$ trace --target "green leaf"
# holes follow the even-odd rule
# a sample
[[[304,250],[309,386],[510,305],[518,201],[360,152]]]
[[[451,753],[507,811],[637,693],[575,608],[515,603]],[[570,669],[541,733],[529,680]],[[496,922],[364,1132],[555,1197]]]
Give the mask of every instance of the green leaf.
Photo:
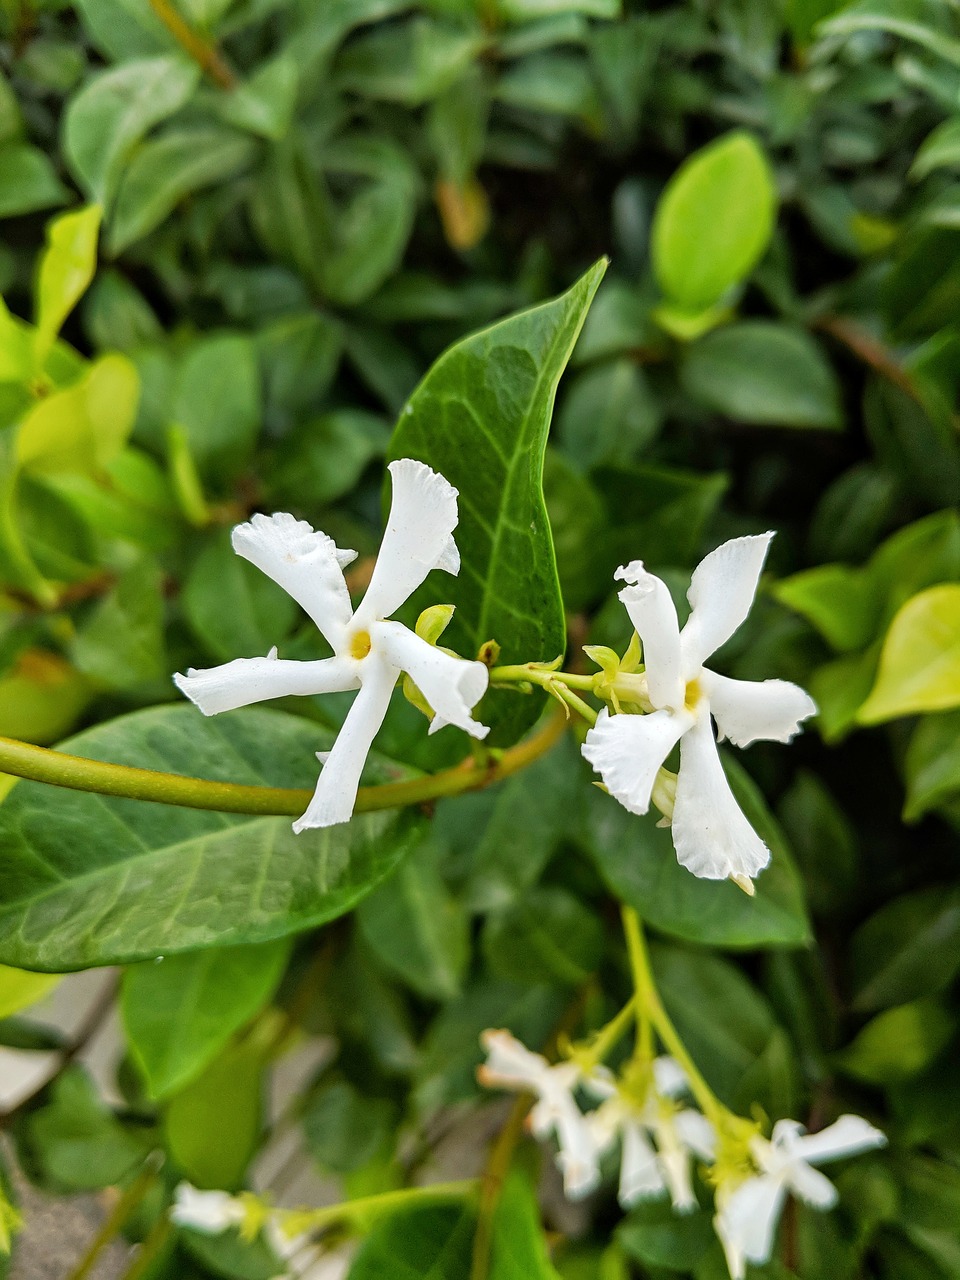
[[[238,86],[222,99],[221,114],[228,123],[268,139],[276,140],[284,136],[290,125],[295,106],[299,75],[296,61],[289,55],[283,54],[260,65],[247,82]]]
[[[45,359],[64,321],[90,284],[96,268],[97,248],[102,212],[100,205],[93,204],[75,212],[64,214],[53,220],[47,227],[47,247],[41,259],[36,294],[36,317],[37,331],[35,348],[38,362]]]
[[[889,1009],[873,1018],[859,1033],[851,1044],[835,1057],[836,1063],[843,1072],[859,1080],[874,1084],[892,1084],[917,1075],[937,1057],[953,1037],[957,1028],[956,1019],[939,999],[931,996]]]
[[[636,1206],[618,1227],[616,1234],[617,1241],[629,1257],[645,1266],[666,1267],[673,1271],[681,1268],[685,1271],[695,1266],[703,1257],[714,1241],[714,1232],[709,1216],[702,1212],[678,1214],[668,1202],[656,1201]]]
[[[880,605],[875,586],[868,574],[837,564],[828,564],[800,572],[774,585],[769,589],[776,599],[808,620],[839,653],[863,649],[874,636],[880,620]]]
[[[171,130],[158,138],[146,141],[136,153],[122,176],[109,222],[108,243],[110,252],[116,255],[151,232],[165,220],[185,196],[234,177],[251,163],[256,153],[255,142],[230,130],[206,126]]]
[[[283,1265],[261,1235],[252,1240],[246,1240],[234,1229],[213,1236],[199,1231],[180,1228],[177,1241],[188,1254],[202,1265],[204,1278],[209,1275],[226,1277],[230,1280],[276,1280]]]
[[[423,105],[449,88],[470,65],[483,44],[483,37],[469,29],[439,23],[424,16],[418,16],[399,25],[379,25],[353,39],[336,61],[335,75],[341,87],[369,98],[401,103],[411,107]]]
[[[125,1032],[136,1060],[145,1077],[150,1096],[156,1100],[169,1096],[197,1076],[231,1039],[269,1000],[282,976],[289,953],[289,945],[284,939],[255,946],[213,949],[168,957],[128,968],[122,978],[121,1009]]]
[[[204,1072],[171,1099],[164,1118],[164,1127],[170,1154],[189,1180],[199,1187],[233,1190],[239,1189],[247,1167],[256,1151],[260,1136],[262,1109],[263,1048],[255,1042],[246,1041],[229,1047],[207,1066]]]
[[[563,448],[579,466],[585,469],[604,463],[629,463],[652,439],[660,426],[661,410],[641,370],[634,360],[625,357],[600,363],[585,370],[573,381],[566,394],[558,420],[558,436]]]
[[[71,198],[69,190],[61,183],[51,161],[42,150],[26,143],[13,141],[0,145],[0,218],[15,217],[67,203]]]
[[[224,530],[213,536],[206,542],[183,584],[182,604],[189,626],[218,661],[228,661],[238,657],[262,656],[285,638],[300,616],[295,602],[270,579],[234,552],[228,532]]]
[[[668,300],[694,315],[717,304],[732,286],[746,278],[760,259],[770,239],[776,215],[777,198],[768,161],[751,135],[733,131],[698,151],[683,164],[668,184],[656,209],[652,233],[652,256],[655,275]]]
[[[57,655],[46,650],[31,648],[22,651],[11,668],[0,679],[0,734],[40,744],[53,742],[71,730],[93,695],[89,682],[73,667]]]
[[[391,1280],[463,1280],[470,1272],[474,1222],[472,1210],[456,1207],[427,1207],[396,1214],[377,1223],[360,1248],[346,1280],[381,1280],[388,1275]]]
[[[149,5],[144,5],[138,0],[78,0],[77,7],[81,21],[93,42],[115,61],[121,62],[131,58],[143,58],[175,49],[175,39]]]
[[[904,822],[915,822],[927,812],[936,808],[960,790],[960,710],[923,717],[916,729],[907,748],[905,767],[907,793],[903,814]]]
[[[423,845],[376,891],[365,899],[358,912],[358,922],[367,944],[387,968],[423,996],[442,1000],[451,999],[459,993],[469,957],[468,921],[463,907],[451,896],[440,875],[433,845]]]
[[[78,670],[104,688],[115,690],[136,690],[165,681],[169,673],[163,634],[164,610],[161,569],[152,558],[144,557],[124,572],[113,589],[101,599],[76,632],[71,645],[71,655]]]
[[[867,920],[853,936],[851,950],[854,1008],[871,1011],[899,1004],[946,989],[960,970],[960,888],[937,888],[921,890],[893,899]]]
[[[458,579],[444,581],[443,596],[458,608],[449,633],[452,647],[471,658],[489,638],[501,643],[504,662],[551,660],[564,650],[564,621],[551,536],[542,493],[543,458],[557,384],[607,264],[602,260],[558,299],[508,319],[454,345],[436,362],[403,410],[390,447],[390,458],[412,457],[432,465],[460,490],[460,523],[456,534],[464,566]],[[539,703],[503,693],[483,707],[484,722],[492,726],[491,745],[502,745],[516,739],[539,715]]]
[[[699,880],[678,863],[669,830],[657,827],[652,817],[634,816],[608,796],[591,787],[582,800],[585,843],[605,881],[620,900],[635,908],[649,925],[678,938],[722,947],[797,946],[809,941],[810,935],[801,885],[782,834],[755,785],[740,767],[730,760],[725,761],[733,788],[749,820],[772,851],[772,863],[757,877],[755,897],[747,897],[734,883]]]
[[[895,616],[884,641],[876,683],[856,715],[861,724],[874,724],[906,715],[943,710],[960,705],[960,585],[946,584],[927,589],[906,602]]]
[[[310,1096],[304,1109],[302,1121],[305,1140],[310,1152],[324,1170],[340,1174],[352,1173],[368,1164],[388,1148],[394,1135],[398,1117],[396,1105],[391,1099],[370,1097],[362,1094],[347,1081],[338,1080],[325,1084]]]
[[[638,548],[642,548],[646,563],[658,566],[693,566],[702,547],[703,539],[729,485],[729,477],[722,473],[709,474],[654,465],[624,467],[603,467],[594,474],[594,481],[607,506],[608,522],[606,553],[610,575],[614,568],[635,558]]]
[[[489,1280],[559,1280],[558,1273],[549,1261],[539,1209],[534,1192],[529,1180],[519,1169],[513,1169],[508,1175],[501,1191],[493,1217],[489,1272]]]
[[[945,167],[954,168],[960,165],[960,119],[946,119],[930,133],[918,149],[910,169],[910,175],[915,181],[919,181],[937,169]]]
[[[70,100],[64,118],[63,148],[74,175],[91,198],[105,205],[114,193],[125,165],[140,139],[154,126],[178,111],[192,95],[200,79],[200,67],[180,54],[127,61],[98,75]]]
[[[135,368],[127,358],[117,353],[100,358],[77,383],[38,401],[21,422],[16,435],[17,461],[20,467],[36,472],[90,471],[103,468],[117,456],[132,431],[140,392],[139,379]]]
[[[560,888],[545,886],[535,888],[506,910],[489,916],[483,934],[483,948],[490,971],[500,977],[522,981],[556,982],[566,986],[577,986],[585,982],[598,966],[604,947],[605,936],[602,924],[590,907],[580,903],[574,895]]]
[[[222,333],[207,336],[191,344],[178,369],[171,410],[173,422],[184,429],[193,456],[203,477],[221,488],[248,464],[260,424],[260,375],[253,341],[245,335]]]
[[[928,0],[860,0],[832,18],[819,29],[821,34],[836,36],[850,35],[864,31],[880,31],[895,35],[917,44],[953,64],[960,67],[960,40],[941,31],[937,20],[942,12],[938,3],[930,4]]]
[[[838,382],[817,341],[804,331],[769,321],[749,321],[725,326],[688,346],[681,370],[682,385],[690,396],[732,420],[755,424],[808,428],[840,429],[842,421]]]
[[[811,909],[818,914],[829,915],[841,912],[858,886],[858,842],[855,827],[816,773],[801,769],[779,804],[778,815],[785,828],[798,865],[803,875],[804,885]]]
[[[0,965],[0,1019],[5,1019],[31,1006],[48,994],[61,981],[57,976],[32,973]]]
[[[21,781],[0,806],[0,835],[6,852],[0,870],[0,961],[21,967],[58,971],[150,958],[213,945],[227,946],[268,940],[316,926],[351,909],[403,857],[412,830],[404,820],[385,812],[357,817],[350,824],[294,836],[288,818],[249,818],[111,798]],[[148,709],[101,725],[62,745],[66,751],[97,759],[252,785],[313,786],[317,775],[313,752],[331,746],[332,735],[306,720],[261,708],[205,720],[189,705]],[[374,757],[370,764],[371,781],[387,772]]]
[[[391,433],[384,419],[359,409],[340,409],[313,420],[294,433],[284,442],[266,480],[268,491],[275,502],[296,504],[300,495],[308,491],[316,502],[332,502],[353,490],[369,464],[384,453]]]

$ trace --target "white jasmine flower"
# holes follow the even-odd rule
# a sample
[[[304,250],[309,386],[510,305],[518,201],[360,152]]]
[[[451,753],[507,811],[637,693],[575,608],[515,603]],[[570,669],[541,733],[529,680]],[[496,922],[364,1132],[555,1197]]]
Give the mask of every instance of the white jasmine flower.
[[[565,1194],[572,1199],[582,1198],[595,1189],[600,1179],[597,1146],[586,1120],[573,1096],[573,1091],[581,1081],[581,1070],[574,1061],[551,1065],[544,1057],[529,1050],[506,1030],[487,1030],[481,1034],[481,1042],[488,1056],[487,1062],[478,1069],[478,1079],[484,1086],[531,1092],[538,1098],[531,1110],[528,1123],[531,1132],[541,1141],[555,1135],[559,1145],[557,1163],[563,1175]]]
[[[693,610],[681,634],[674,605],[666,585],[635,560],[614,575],[629,584],[619,593],[643,645],[646,692],[654,710],[648,715],[602,713],[581,750],[610,792],[629,812],[647,813],[658,772],[673,746],[679,742],[681,762],[671,823],[678,861],[697,876],[712,879],[732,878],[748,892],[752,892],[752,878],[769,862],[769,850],[748,822],[732,794],[719,758],[710,717],[716,721],[719,737],[742,747],[761,739],[788,742],[798,731],[800,722],[817,712],[807,692],[782,679],[751,682],[725,678],[703,667],[705,660],[733,635],[749,613],[772,533],[730,540],[706,556],[694,572],[687,596]]]
[[[696,1207],[691,1178],[691,1154],[707,1162],[713,1159],[715,1140],[713,1126],[701,1113],[680,1106],[673,1100],[687,1089],[687,1081],[683,1070],[673,1058],[663,1056],[653,1062],[653,1082],[641,1097],[634,1097],[631,1087],[618,1088],[608,1073],[597,1073],[588,1083],[588,1088],[605,1100],[586,1118],[601,1156],[620,1138],[622,1147],[618,1200],[626,1210],[641,1200],[657,1197],[668,1190],[675,1210],[686,1213]]]
[[[776,1227],[787,1193],[791,1192],[811,1206],[824,1210],[833,1207],[837,1199],[836,1187],[813,1165],[855,1154],[884,1145],[885,1135],[857,1115],[844,1115],[826,1129],[816,1134],[806,1135],[801,1124],[791,1120],[780,1121],[774,1126],[771,1141],[756,1135],[750,1142],[750,1152],[760,1172],[730,1188],[719,1186],[717,1190],[717,1213],[714,1224],[723,1247],[732,1280],[743,1280],[747,1262],[763,1264],[771,1258]]]
[[[219,1234],[233,1227],[241,1226],[246,1217],[246,1209],[240,1200],[221,1190],[201,1191],[186,1182],[182,1182],[175,1188],[174,1201],[168,1214],[174,1223],[208,1234]]]
[[[326,754],[316,791],[305,813],[293,825],[295,831],[347,822],[352,815],[361,774],[371,744],[384,719],[397,679],[406,671],[436,714],[429,732],[450,723],[481,739],[489,730],[472,719],[471,711],[487,689],[488,671],[483,662],[463,660],[431,645],[404,625],[387,620],[436,567],[457,575],[461,561],[452,535],[458,521],[456,489],[426,465],[407,458],[389,464],[393,487],[391,510],[376,565],[363,601],[354,613],[342,571],[357,553],[338,549],[332,539],[289,514],[259,515],[233,529],[233,549],[268,575],[304,608],[335,652],[333,657],[310,662],[280,660],[274,648],[267,657],[235,660],[217,668],[175,675],[175,683],[207,716],[281,696],[360,690],[330,752]]]

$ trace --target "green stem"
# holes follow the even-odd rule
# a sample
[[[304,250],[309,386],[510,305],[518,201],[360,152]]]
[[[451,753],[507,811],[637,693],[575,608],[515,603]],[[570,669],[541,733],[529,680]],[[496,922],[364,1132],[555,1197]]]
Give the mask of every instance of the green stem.
[[[585,1075],[592,1067],[603,1062],[624,1033],[637,1014],[637,1002],[635,996],[599,1031],[582,1054],[577,1054],[577,1061]]]
[[[313,793],[308,790],[262,787],[218,782],[92,760],[0,737],[0,773],[83,791],[205,810],[255,815],[297,816],[304,811]],[[526,767],[548,751],[564,733],[564,719],[558,712],[532,737],[503,752],[498,759],[480,765],[469,759],[458,766],[439,773],[360,789],[355,807],[356,814],[418,804],[488,786]]]
[[[70,1273],[68,1280],[86,1280],[96,1264],[103,1250],[119,1233],[130,1215],[143,1199],[154,1184],[157,1174],[157,1162],[151,1158],[147,1165],[123,1192],[78,1264]]]
[[[445,1203],[469,1198],[478,1192],[480,1184],[477,1178],[457,1182],[439,1183],[423,1187],[404,1188],[348,1201],[314,1210],[291,1212],[290,1219],[296,1222],[296,1230],[320,1231],[338,1223],[346,1223],[378,1217],[414,1204],[418,1206]]]
[[[575,711],[591,725],[596,723],[598,713],[572,691],[576,689],[593,691],[595,677],[552,670],[535,663],[495,667],[490,670],[491,684],[536,684]]]
[[[638,914],[634,909],[624,905],[622,909],[622,920],[639,1008],[645,1012],[666,1049],[684,1069],[692,1092],[705,1116],[719,1127],[727,1113],[727,1109],[715,1096],[684,1045],[662,1003],[654,981],[647,948]]]

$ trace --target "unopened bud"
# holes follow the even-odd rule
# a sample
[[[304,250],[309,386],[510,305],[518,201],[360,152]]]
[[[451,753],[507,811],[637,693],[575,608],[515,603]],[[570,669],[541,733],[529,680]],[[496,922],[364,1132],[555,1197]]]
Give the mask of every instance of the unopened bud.
[[[415,631],[417,635],[431,645],[435,645],[451,620],[455,611],[455,606],[447,604],[438,604],[425,609],[420,615],[415,625]]]

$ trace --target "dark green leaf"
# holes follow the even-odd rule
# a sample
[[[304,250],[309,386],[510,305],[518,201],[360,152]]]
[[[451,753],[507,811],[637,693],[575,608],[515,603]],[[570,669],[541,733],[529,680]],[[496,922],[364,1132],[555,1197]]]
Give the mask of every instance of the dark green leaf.
[[[851,949],[855,1008],[868,1011],[885,1008],[944,990],[960,969],[960,889],[935,888],[922,890],[891,900],[860,927],[853,936]]]
[[[17,216],[65,204],[70,200],[70,193],[59,180],[51,160],[38,148],[24,143],[13,142],[0,146],[0,218]]]
[[[308,1099],[302,1118],[304,1134],[309,1151],[324,1169],[339,1174],[347,1174],[362,1168],[388,1147],[398,1118],[396,1105],[389,1099],[365,1096],[346,1081],[335,1081],[324,1085]]]
[[[559,1280],[559,1275],[549,1260],[539,1210],[533,1188],[525,1175],[515,1168],[508,1176],[502,1188],[493,1217],[489,1273],[489,1280]]]
[[[470,1271],[474,1222],[472,1210],[455,1207],[428,1207],[396,1214],[379,1222],[361,1246],[348,1275],[348,1280],[383,1280],[387,1275],[392,1280],[464,1280]]]

